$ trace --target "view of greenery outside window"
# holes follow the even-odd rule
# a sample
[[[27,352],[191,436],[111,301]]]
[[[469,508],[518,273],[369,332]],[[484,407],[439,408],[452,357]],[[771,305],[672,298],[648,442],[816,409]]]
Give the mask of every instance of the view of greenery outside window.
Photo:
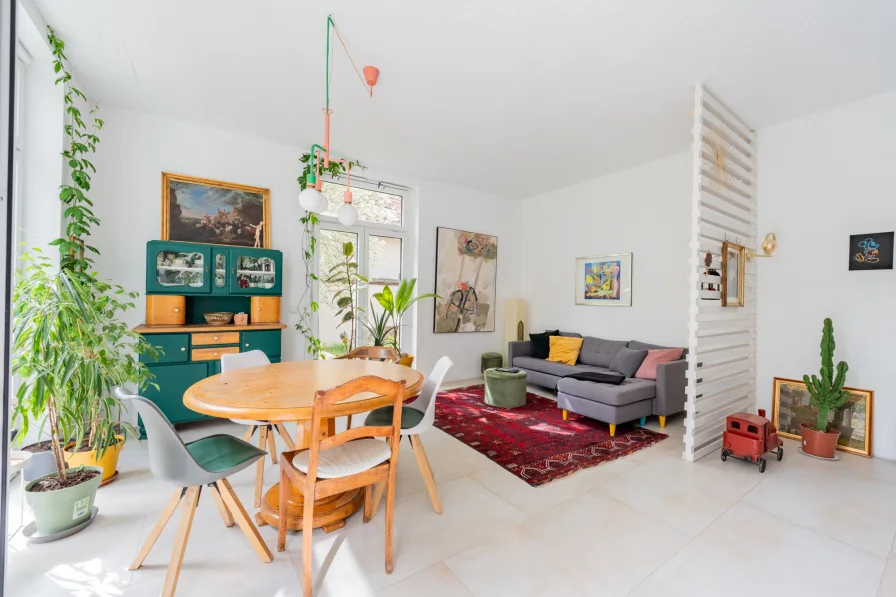
[[[359,221],[398,226],[402,226],[403,216],[403,201],[401,196],[379,191],[370,190],[352,186],[352,202],[359,214]],[[338,209],[344,202],[345,185],[333,182],[323,181],[322,193],[328,200],[329,205],[323,215],[335,217]]]

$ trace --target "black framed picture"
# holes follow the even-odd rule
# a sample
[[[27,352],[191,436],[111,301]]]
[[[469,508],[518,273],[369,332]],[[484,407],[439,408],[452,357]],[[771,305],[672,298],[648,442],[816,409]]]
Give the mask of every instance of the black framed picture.
[[[866,270],[893,269],[894,232],[889,232],[850,235],[849,254],[849,270]]]

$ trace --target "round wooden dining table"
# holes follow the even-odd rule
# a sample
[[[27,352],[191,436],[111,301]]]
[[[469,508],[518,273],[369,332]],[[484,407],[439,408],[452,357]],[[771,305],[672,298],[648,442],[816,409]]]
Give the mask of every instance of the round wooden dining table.
[[[372,375],[396,381],[404,380],[406,384],[404,400],[409,399],[419,394],[425,377],[418,371],[398,364],[376,361],[339,359],[285,362],[230,371],[205,378],[187,389],[183,399],[185,406],[199,413],[222,418],[279,422],[298,422],[296,449],[309,448],[310,442],[311,418],[315,392],[326,390],[363,376]],[[358,488],[315,501],[314,528],[322,527],[328,532],[344,526],[344,520],[363,506],[363,491]],[[257,524],[279,525],[279,482],[265,493],[256,520]],[[383,398],[368,392],[338,403],[337,416],[364,413]],[[301,530],[304,502],[303,497],[294,487],[290,487],[287,511],[287,529]],[[330,418],[321,422],[322,435],[327,436],[335,434],[335,420]]]

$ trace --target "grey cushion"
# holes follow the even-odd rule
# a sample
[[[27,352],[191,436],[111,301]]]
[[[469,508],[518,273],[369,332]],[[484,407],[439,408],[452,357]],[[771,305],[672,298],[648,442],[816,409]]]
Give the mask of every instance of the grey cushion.
[[[572,332],[564,332],[560,331],[558,335],[563,337],[567,337],[580,338],[583,336],[581,334]]]
[[[616,353],[622,348],[626,346],[626,341],[614,341],[591,337],[585,337],[578,359],[583,364],[602,367],[609,367]]]
[[[512,365],[522,369],[536,371],[561,377],[573,373],[581,371],[602,371],[598,368],[582,365],[575,365],[575,366],[538,359],[533,357],[515,357]]]
[[[641,350],[634,350],[624,347],[617,352],[610,365],[611,371],[615,371],[629,377],[634,377],[648,353],[647,349]]]
[[[614,406],[621,406],[644,400],[656,397],[656,383],[652,380],[645,380],[633,378],[628,378],[620,385],[603,384],[564,378],[558,381],[557,387],[558,391],[574,396]]]

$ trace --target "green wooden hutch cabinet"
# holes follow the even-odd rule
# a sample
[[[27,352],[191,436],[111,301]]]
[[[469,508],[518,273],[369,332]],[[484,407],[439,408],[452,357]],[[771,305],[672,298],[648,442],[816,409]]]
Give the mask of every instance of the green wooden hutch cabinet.
[[[160,388],[149,387],[144,390],[145,397],[156,403],[173,424],[202,420],[210,417],[185,408],[182,396],[190,386],[207,377],[220,373],[220,357],[224,354],[261,350],[275,363],[281,359],[281,330],[287,326],[278,321],[250,322],[245,325],[230,324],[213,326],[206,323],[203,314],[214,311],[244,312],[251,315],[252,297],[279,297],[282,293],[282,253],[276,250],[232,247],[165,241],[149,241],[147,245],[146,274],[147,324],[134,328],[154,345],[161,347],[163,354],[155,361],[145,361]],[[279,298],[275,298],[276,303],[267,302],[265,312],[269,318],[270,305],[275,304],[279,315]],[[141,420],[139,425],[142,438],[146,436]]]

